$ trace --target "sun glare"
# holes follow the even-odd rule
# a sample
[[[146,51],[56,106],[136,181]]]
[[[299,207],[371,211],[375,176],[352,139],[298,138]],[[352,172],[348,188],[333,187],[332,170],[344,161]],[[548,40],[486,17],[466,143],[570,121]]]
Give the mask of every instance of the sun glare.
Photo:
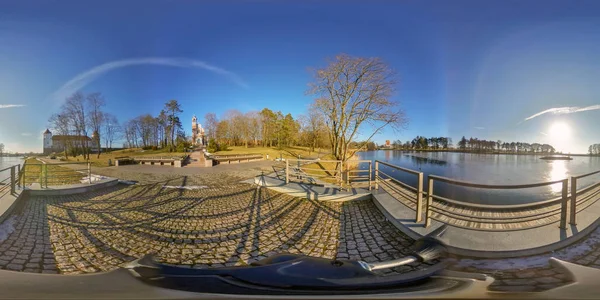
[[[552,124],[548,132],[551,139],[551,144],[555,147],[557,151],[564,151],[566,147],[569,147],[569,140],[571,136],[571,130],[568,124],[561,122],[557,122]]]

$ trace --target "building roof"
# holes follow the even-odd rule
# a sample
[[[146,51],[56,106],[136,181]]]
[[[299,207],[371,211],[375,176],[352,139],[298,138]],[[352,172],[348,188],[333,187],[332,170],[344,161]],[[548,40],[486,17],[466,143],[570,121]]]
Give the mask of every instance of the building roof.
[[[47,130],[43,133],[46,134],[50,134],[52,133],[48,130],[50,129],[45,129]]]
[[[92,139],[86,136],[76,135],[54,135],[53,137],[52,135],[52,140],[81,140],[82,138],[86,140],[90,140]]]

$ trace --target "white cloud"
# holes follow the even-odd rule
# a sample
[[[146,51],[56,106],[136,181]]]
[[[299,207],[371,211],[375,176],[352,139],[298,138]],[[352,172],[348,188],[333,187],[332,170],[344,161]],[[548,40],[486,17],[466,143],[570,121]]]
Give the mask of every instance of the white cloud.
[[[26,105],[16,104],[0,104],[0,109],[7,108],[23,107]]]
[[[146,58],[137,58],[114,61],[103,64],[92,68],[84,72],[79,74],[67,82],[59,89],[53,93],[52,98],[58,101],[63,100],[85,86],[92,81],[105,73],[115,69],[121,68],[134,65],[159,65],[186,68],[192,68],[203,69],[227,77],[239,86],[246,88],[249,86],[236,74],[226,70],[206,63],[201,61],[185,58],[174,58],[148,57]]]
[[[21,133],[22,136],[26,136],[27,137],[32,136],[32,134],[27,132],[23,133]]]
[[[548,113],[557,114],[568,114],[586,111],[592,110],[596,110],[600,109],[600,105],[591,105],[593,106],[581,107],[560,107],[552,108],[539,112],[524,119],[522,122],[530,120],[537,117]]]
[[[474,127],[475,129],[479,130],[483,130],[486,128],[484,127]]]
[[[541,132],[539,133],[545,136],[549,135],[548,134],[544,132]]]

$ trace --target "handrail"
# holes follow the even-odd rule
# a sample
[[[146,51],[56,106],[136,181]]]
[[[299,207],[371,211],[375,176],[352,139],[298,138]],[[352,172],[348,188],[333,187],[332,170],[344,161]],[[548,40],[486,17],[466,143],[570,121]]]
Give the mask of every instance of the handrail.
[[[377,160],[376,161],[380,164],[382,164],[389,167],[401,170],[411,174],[417,175],[423,172],[420,172],[405,168],[397,166],[384,162]]]
[[[600,173],[600,170],[599,170],[597,171],[596,171],[585,174],[577,176],[572,176],[573,178],[578,179],[589,176],[599,173]]]
[[[434,175],[428,175],[428,178],[434,179],[438,181],[444,182],[461,186],[469,187],[474,188],[500,189],[518,189],[539,187],[556,184],[562,182],[567,178],[563,179],[554,181],[538,183],[517,185],[499,185],[481,184],[451,179],[450,178]]]

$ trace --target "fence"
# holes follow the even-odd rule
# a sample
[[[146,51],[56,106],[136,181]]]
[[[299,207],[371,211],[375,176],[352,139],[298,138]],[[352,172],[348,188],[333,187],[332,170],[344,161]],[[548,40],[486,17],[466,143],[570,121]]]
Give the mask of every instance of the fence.
[[[16,194],[16,187],[20,188],[21,184],[20,181],[21,165],[19,164],[0,170],[0,198],[8,194]],[[7,176],[2,174],[9,174]]]
[[[91,168],[91,163],[87,162],[76,162],[49,164],[41,162],[39,163],[25,163],[22,169],[21,180],[23,187],[28,184],[39,183],[41,188],[47,188],[51,186],[81,183],[92,183]]]
[[[577,192],[577,188],[578,180],[586,177],[600,173],[600,170],[593,172],[577,176],[571,176],[571,195],[570,218],[569,223],[576,226],[576,213],[586,208],[594,203],[598,200],[598,196],[600,193],[600,182],[591,185],[578,191]]]
[[[415,222],[421,222],[423,218],[423,207],[425,211],[425,219],[424,226],[428,227],[433,219],[459,227],[474,228],[485,230],[515,230],[536,227],[558,222],[561,229],[565,229],[569,212],[569,224],[576,224],[576,214],[596,202],[600,197],[600,181],[577,191],[577,180],[589,176],[600,173],[599,171],[571,177],[571,193],[569,194],[569,178],[554,181],[517,185],[494,185],[473,183],[432,175],[427,176],[427,192],[423,187],[424,182],[423,173],[375,160],[375,189],[383,188],[398,201],[415,210]],[[561,195],[558,197],[532,203],[513,205],[489,205],[472,203],[448,198],[435,194],[436,183],[443,183],[456,186],[471,188],[496,190],[500,189],[512,190],[543,187],[561,183]],[[416,176],[416,187],[401,181],[391,175],[395,170]],[[381,170],[382,166],[390,168],[391,172]],[[425,204],[422,198],[426,197]]]
[[[326,160],[304,159],[287,159],[285,162],[285,178],[286,182],[295,181],[307,182],[313,184],[317,184],[319,180],[328,183],[337,184],[340,188],[344,188],[348,189],[358,183],[366,183],[371,191],[372,183],[372,160],[358,160],[348,161],[344,163],[340,160]],[[361,169],[357,167],[362,163],[368,163],[368,169]],[[355,163],[357,168],[352,167]]]

